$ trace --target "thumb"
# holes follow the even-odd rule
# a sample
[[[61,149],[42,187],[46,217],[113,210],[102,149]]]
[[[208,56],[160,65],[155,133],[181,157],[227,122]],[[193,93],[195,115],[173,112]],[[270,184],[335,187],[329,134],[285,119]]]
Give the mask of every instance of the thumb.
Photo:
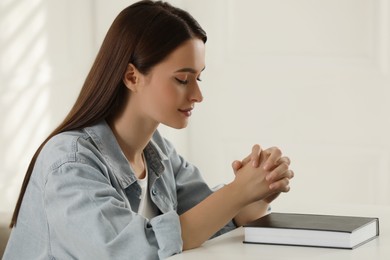
[[[233,160],[232,167],[233,170],[235,175],[236,175],[238,170],[242,167],[242,163],[240,161],[236,160],[234,162]]]

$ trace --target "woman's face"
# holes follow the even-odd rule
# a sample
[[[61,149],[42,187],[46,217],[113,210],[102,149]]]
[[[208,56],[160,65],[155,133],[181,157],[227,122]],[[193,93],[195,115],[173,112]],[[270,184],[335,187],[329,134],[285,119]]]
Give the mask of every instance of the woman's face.
[[[139,94],[142,101],[138,103],[142,106],[143,113],[155,121],[177,129],[186,127],[195,104],[202,101],[203,97],[198,84],[200,80],[200,75],[205,67],[205,44],[200,39],[191,39],[181,45],[164,60],[152,68],[152,70],[145,76],[143,86]]]

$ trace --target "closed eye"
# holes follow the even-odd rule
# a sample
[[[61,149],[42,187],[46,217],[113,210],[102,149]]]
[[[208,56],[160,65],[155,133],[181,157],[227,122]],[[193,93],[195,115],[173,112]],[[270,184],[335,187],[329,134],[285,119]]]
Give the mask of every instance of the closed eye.
[[[175,78],[177,82],[183,85],[184,85],[188,84],[188,80],[182,80],[178,78]]]

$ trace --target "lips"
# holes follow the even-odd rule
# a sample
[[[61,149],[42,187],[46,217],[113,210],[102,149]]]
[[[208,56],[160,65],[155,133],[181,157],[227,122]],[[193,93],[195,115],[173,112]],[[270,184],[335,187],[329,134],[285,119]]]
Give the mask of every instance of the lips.
[[[193,110],[192,106],[191,108],[183,109],[179,109],[179,111],[184,112],[189,112]]]
[[[191,116],[193,108],[194,107],[189,107],[191,108],[181,109],[177,109],[186,116],[188,117]]]

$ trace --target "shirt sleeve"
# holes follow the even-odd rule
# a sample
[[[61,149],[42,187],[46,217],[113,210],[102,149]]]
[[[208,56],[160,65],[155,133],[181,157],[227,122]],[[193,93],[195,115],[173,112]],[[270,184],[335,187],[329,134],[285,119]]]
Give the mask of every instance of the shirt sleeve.
[[[98,168],[88,164],[79,162],[67,162],[55,169],[52,173],[48,175],[44,191],[44,197],[50,237],[52,254],[60,259],[152,259],[165,258],[182,251],[182,243],[179,216],[174,210],[153,218],[149,221],[129,209],[121,195],[110,185],[109,181]]]
[[[178,205],[177,211],[179,216],[202,201],[207,197],[213,193],[213,192],[204,180],[198,168],[192,164],[186,161],[183,157],[179,155],[171,144],[167,140],[168,153],[173,169],[175,175]],[[212,238],[237,228],[232,219],[230,222],[225,225],[222,229],[212,236]]]

